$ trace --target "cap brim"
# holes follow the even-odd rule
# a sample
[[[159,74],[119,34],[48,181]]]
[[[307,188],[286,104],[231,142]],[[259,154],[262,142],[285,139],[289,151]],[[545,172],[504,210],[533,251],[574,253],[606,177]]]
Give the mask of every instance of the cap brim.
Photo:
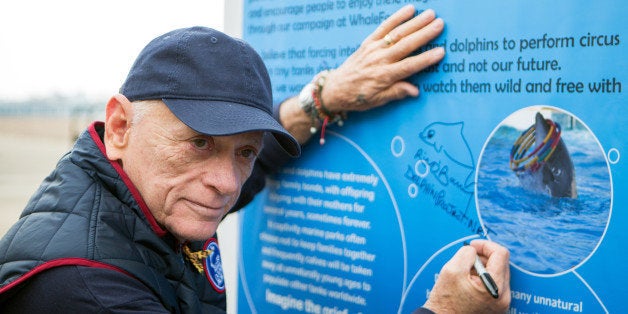
[[[283,128],[279,122],[266,112],[260,109],[247,105],[229,102],[218,101],[180,99],[162,99],[174,115],[192,129],[199,133],[214,136],[219,136],[230,135],[253,131],[264,131],[271,132],[275,138],[285,151],[293,157],[298,157],[301,152],[301,148],[298,142],[288,131]]]

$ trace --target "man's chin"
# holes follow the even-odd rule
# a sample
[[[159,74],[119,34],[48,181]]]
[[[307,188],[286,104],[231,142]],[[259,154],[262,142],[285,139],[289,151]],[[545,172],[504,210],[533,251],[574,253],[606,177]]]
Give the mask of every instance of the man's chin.
[[[202,224],[196,223],[191,225],[189,224],[180,224],[168,229],[175,237],[181,241],[204,241],[214,236],[216,232],[217,228],[217,223],[204,223]]]

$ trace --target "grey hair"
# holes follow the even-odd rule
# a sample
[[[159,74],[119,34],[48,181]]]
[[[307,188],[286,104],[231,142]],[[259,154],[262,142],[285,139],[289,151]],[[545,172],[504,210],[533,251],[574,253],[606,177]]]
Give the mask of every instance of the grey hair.
[[[140,122],[146,114],[148,112],[154,108],[156,100],[144,100],[140,101],[136,101],[132,103],[133,105],[133,113],[132,124],[135,124]]]

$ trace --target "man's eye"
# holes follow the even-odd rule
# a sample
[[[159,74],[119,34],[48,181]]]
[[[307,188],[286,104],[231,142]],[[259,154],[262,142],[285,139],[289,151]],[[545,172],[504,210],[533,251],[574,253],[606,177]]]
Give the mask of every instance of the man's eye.
[[[208,148],[209,142],[208,144],[208,140],[200,138],[196,139],[193,139],[192,142],[193,146],[198,149],[204,149]]]
[[[243,157],[246,158],[253,158],[257,157],[257,152],[253,149],[242,149],[239,154]]]

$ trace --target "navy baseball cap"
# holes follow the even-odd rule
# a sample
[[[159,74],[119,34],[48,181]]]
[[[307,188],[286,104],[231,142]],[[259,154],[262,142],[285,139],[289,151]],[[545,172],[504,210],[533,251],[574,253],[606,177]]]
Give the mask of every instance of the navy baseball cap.
[[[213,136],[230,135],[253,131],[263,131],[270,132],[287,153],[294,157],[300,156],[301,148],[298,142],[273,116],[272,90],[269,75],[261,58],[249,44],[210,28],[198,26],[171,31],[152,40],[139,54],[120,90],[130,101],[161,99],[176,117],[192,129],[199,133]]]

